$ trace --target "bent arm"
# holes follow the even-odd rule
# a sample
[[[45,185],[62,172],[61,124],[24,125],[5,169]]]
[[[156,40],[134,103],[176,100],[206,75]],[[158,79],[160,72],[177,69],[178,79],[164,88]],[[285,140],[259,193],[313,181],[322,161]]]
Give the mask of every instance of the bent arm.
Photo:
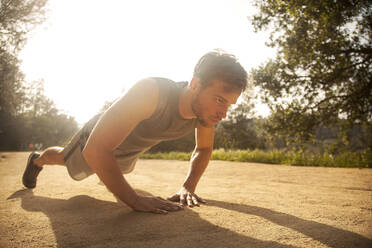
[[[191,157],[190,163],[191,165],[183,186],[191,192],[194,193],[197,185],[209,162],[212,152],[213,148],[214,132],[214,128],[207,128],[199,125],[196,130],[196,145]]]
[[[125,139],[129,135],[139,122],[150,117],[155,110],[158,100],[158,87],[155,81],[150,79],[146,79],[139,82],[124,96],[114,103],[103,115],[96,125],[92,132],[82,153],[88,164],[112,193],[129,206],[133,207],[139,197],[125,179],[120,170],[113,152]]]

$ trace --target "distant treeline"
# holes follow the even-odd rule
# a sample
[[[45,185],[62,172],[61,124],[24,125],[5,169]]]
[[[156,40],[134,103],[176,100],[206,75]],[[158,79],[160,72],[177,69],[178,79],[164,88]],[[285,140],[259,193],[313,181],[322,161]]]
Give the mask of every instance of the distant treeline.
[[[253,118],[252,108],[247,101],[243,101],[234,108],[229,111],[227,118],[219,123],[215,128],[214,149],[235,150],[255,150],[270,151],[299,152],[315,155],[329,154],[336,155],[347,152],[359,153],[367,150],[371,152],[372,140],[371,123],[354,124],[345,128],[349,123],[345,120],[339,119],[337,123],[328,126],[318,125],[296,136],[290,133],[277,130],[277,120],[271,116],[264,118]],[[33,82],[23,89],[20,102],[13,111],[5,103],[0,111],[0,150],[16,150],[39,149],[56,145],[65,145],[69,139],[78,129],[78,125],[74,118],[60,112],[55,106],[53,102],[44,95],[42,80]],[[174,151],[181,152],[190,152],[194,149],[195,143],[194,132],[178,140],[165,141],[150,149],[148,153],[166,153]],[[106,102],[100,111],[104,111],[110,106],[112,102]],[[249,92],[244,94],[245,98]]]
[[[46,20],[47,4],[48,0],[31,0],[27,1],[4,1],[0,6],[0,150],[13,150],[36,149],[52,145],[63,145],[66,140],[77,130],[77,124],[74,118],[60,112],[55,106],[52,100],[48,99],[44,94],[43,87],[43,80],[35,81],[31,83],[27,83],[24,74],[21,69],[21,61],[19,57],[19,52],[23,49],[32,30]]]
[[[270,119],[266,118],[246,118],[242,114],[234,119],[227,119],[222,121],[215,128],[214,149],[237,150],[256,150],[271,151],[278,150],[290,152],[302,152],[317,155],[327,153],[327,154],[336,155],[346,152],[362,152],[366,150],[371,150],[372,136],[368,126],[356,125],[346,131],[343,128],[343,120],[340,120],[339,125],[329,126],[318,126],[313,130],[309,130],[311,139],[294,141],[292,137],[281,136],[271,133],[270,124]],[[193,133],[178,140],[166,141],[161,143],[149,150],[149,153],[156,153],[161,152],[165,153],[173,151],[185,152],[189,152],[193,150],[195,145],[195,139]]]
[[[228,112],[228,117],[217,126],[214,143],[214,149],[237,150],[259,150],[287,152],[298,154],[319,154],[334,155],[350,153],[357,154],[372,154],[372,89],[371,85],[372,43],[370,28],[371,12],[370,1],[364,0],[356,3],[339,1],[253,1],[260,11],[251,18],[253,27],[258,31],[270,28],[271,38],[267,45],[278,48],[276,57],[251,70],[248,89],[242,96],[242,102]],[[73,118],[61,113],[43,93],[42,80],[27,85],[20,64],[19,53],[26,43],[30,31],[45,20],[47,0],[32,0],[28,1],[10,1],[6,4],[0,4],[1,15],[0,24],[0,150],[17,150],[26,149],[31,144],[37,144],[36,148],[52,145],[63,145],[77,129],[77,123]],[[194,135],[190,134],[179,140],[164,142],[152,148],[149,152],[192,151],[194,147]],[[271,114],[266,119],[254,118],[253,107],[258,97],[271,108]]]
[[[22,93],[22,104],[18,105],[15,112],[13,112],[5,108],[0,109],[0,150],[5,151],[42,149],[49,146],[64,145],[73,134],[78,129],[78,125],[74,118],[62,113],[55,107],[53,102],[44,95],[43,90],[43,81],[38,81],[33,83]]]
[[[58,113],[58,111],[53,111],[40,115],[35,115],[31,112],[26,112],[18,116],[10,116],[3,112],[0,112],[0,117],[1,121],[0,128],[0,151],[28,150],[32,150],[36,149],[39,150],[49,146],[64,145],[77,129],[78,127],[76,122],[73,117]]]
[[[219,123],[215,128],[214,149],[235,150],[249,150],[299,152],[315,155],[327,154],[336,155],[348,152],[360,153],[367,150],[371,151],[372,139],[371,125],[355,124],[351,127],[345,128],[347,121],[340,119],[336,125],[328,126],[318,126],[307,131],[306,135],[300,137],[308,137],[297,139],[290,134],[277,134],[276,130],[272,128],[276,122],[271,118],[253,118],[248,115],[252,110],[246,102],[243,102],[229,111],[227,118]],[[0,110],[0,150],[16,150],[39,149],[56,145],[65,145],[68,140],[78,129],[78,125],[74,118],[61,113],[54,105],[52,101],[45,96],[43,90],[43,80],[31,83],[24,91],[22,104],[17,107],[15,112]],[[148,153],[190,152],[194,149],[195,143],[194,132],[177,140],[165,141],[150,149]],[[111,103],[107,102],[100,111],[107,109]]]

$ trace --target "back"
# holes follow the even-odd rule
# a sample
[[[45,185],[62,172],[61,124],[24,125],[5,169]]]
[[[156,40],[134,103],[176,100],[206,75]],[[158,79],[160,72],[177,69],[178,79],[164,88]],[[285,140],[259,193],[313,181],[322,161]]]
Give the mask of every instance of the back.
[[[183,88],[187,87],[187,82],[177,82],[164,78],[151,78],[155,80],[159,88],[159,94],[157,107],[151,117],[139,123],[136,127],[118,147],[114,150],[114,154],[118,162],[120,168],[123,173],[130,173],[134,168],[135,163],[139,155],[143,153],[162,141],[167,140],[177,139],[193,131],[196,127],[198,123],[197,119],[184,119],[180,116],[178,108],[179,96]],[[92,129],[98,120],[100,115],[97,115],[84,126],[86,139],[88,138]]]

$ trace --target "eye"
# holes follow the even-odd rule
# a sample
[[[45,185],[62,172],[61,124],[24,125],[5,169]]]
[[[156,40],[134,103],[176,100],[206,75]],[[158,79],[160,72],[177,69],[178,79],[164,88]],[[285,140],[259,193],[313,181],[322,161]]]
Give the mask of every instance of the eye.
[[[224,102],[224,100],[222,98],[218,97],[217,96],[216,101],[218,104],[223,104]]]

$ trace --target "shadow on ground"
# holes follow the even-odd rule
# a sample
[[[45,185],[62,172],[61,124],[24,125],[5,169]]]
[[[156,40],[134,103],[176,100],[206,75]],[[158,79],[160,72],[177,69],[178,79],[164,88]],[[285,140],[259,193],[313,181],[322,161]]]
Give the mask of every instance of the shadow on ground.
[[[190,209],[169,214],[165,216],[135,212],[126,207],[114,202],[100,200],[84,195],[75,196],[67,200],[35,196],[31,190],[19,190],[11,195],[7,199],[20,198],[22,208],[28,211],[35,211],[44,213],[50,220],[58,247],[180,247],[296,247],[272,241],[264,241],[245,236],[224,228],[219,227],[205,220],[201,219],[197,213]],[[372,247],[372,241],[360,235],[323,224],[298,218],[290,215],[264,208],[212,200],[208,200],[208,205],[235,211],[246,214],[259,216],[279,225],[293,229],[330,247]],[[140,193],[147,194],[145,191]]]
[[[245,214],[254,215],[264,218],[269,221],[278,225],[294,230],[322,243],[330,247],[364,247],[368,248],[372,247],[372,240],[355,233],[337,228],[324,224],[313,221],[301,219],[295,216],[283,213],[260,207],[218,201],[212,200],[208,200],[209,205],[240,212]]]

